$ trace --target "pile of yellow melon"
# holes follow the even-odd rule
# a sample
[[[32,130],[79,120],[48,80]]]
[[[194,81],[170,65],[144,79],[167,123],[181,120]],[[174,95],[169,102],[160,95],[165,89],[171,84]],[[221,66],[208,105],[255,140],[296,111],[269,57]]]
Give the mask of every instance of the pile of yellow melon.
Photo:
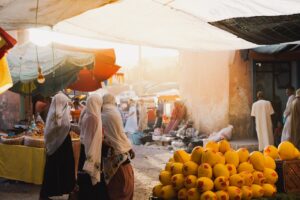
[[[228,141],[223,140],[217,143],[215,142],[208,142],[204,148],[200,146],[194,148],[190,155],[183,150],[176,151],[173,156],[166,165],[164,170],[160,171],[159,179],[160,183],[153,188],[153,196],[163,199],[194,200],[226,200],[228,199],[233,200],[246,199],[265,197],[273,197],[276,193],[276,189],[275,184],[278,180],[278,176],[275,170],[276,166],[275,161],[279,156],[283,160],[299,158],[299,152],[291,143],[287,142],[280,144],[279,148],[272,146],[265,147],[264,154],[256,150],[250,154],[246,148],[241,148],[236,151],[232,149]]]

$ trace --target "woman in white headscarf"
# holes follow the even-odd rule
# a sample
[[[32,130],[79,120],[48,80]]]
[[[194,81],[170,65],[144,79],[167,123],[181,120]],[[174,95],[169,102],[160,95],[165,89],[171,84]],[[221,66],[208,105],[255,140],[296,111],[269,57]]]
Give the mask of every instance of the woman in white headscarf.
[[[129,114],[128,114],[125,126],[125,132],[129,133],[133,133],[137,131],[138,129],[137,118],[137,114],[136,105],[133,100],[130,100],[129,103]]]
[[[107,199],[105,192],[106,192],[105,187],[104,181],[101,180],[101,170],[102,166],[101,163],[102,143],[103,139],[102,126],[101,114],[102,100],[101,96],[94,94],[87,99],[87,104],[83,112],[79,123],[80,125],[80,136],[83,149],[83,152],[81,152],[81,160],[83,157],[84,161],[83,166],[78,169],[85,171],[89,176],[90,180],[84,181],[78,180],[79,184],[80,195],[80,199],[87,199],[91,200],[102,199]]]
[[[122,120],[120,113],[117,108],[114,96],[110,94],[105,94],[103,98],[102,119],[104,132],[104,145],[108,147],[103,157],[103,168],[104,178],[107,185],[107,190],[109,199],[114,200],[129,200],[133,199],[134,183],[134,176],[132,167],[129,160],[134,158],[134,153],[131,146],[130,142],[127,137],[124,131]]]
[[[69,101],[67,96],[60,92],[54,96],[48,114],[44,133],[46,152],[46,162],[45,167],[44,178],[40,194],[40,199],[48,199],[52,196],[59,196],[70,193],[74,189],[75,183],[75,166],[71,138],[69,134],[70,126],[70,109],[68,105]]]

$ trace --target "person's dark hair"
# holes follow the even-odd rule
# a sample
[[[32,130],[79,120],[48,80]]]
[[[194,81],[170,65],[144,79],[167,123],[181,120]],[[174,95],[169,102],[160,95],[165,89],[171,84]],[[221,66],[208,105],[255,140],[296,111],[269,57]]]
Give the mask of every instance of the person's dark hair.
[[[294,93],[295,92],[295,88],[293,86],[289,86],[287,89],[291,92]]]

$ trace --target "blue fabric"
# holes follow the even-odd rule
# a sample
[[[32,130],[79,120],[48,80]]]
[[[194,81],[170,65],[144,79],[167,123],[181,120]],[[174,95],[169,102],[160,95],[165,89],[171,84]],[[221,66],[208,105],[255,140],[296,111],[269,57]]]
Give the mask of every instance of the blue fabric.
[[[140,139],[145,135],[141,132],[136,132],[132,134],[131,135],[130,139],[134,145],[141,145],[142,143]]]

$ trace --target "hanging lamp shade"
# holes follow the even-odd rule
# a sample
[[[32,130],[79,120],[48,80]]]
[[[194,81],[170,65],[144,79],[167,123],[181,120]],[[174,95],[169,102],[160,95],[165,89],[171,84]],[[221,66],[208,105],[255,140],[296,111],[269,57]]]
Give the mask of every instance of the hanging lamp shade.
[[[0,94],[4,92],[13,86],[13,83],[9,69],[7,61],[5,56],[0,59]]]
[[[94,75],[92,71],[87,69],[83,69],[82,71],[81,69],[77,77],[77,81],[69,86],[70,89],[85,92],[91,92],[96,90],[102,87],[101,85],[101,81],[98,80]]]

